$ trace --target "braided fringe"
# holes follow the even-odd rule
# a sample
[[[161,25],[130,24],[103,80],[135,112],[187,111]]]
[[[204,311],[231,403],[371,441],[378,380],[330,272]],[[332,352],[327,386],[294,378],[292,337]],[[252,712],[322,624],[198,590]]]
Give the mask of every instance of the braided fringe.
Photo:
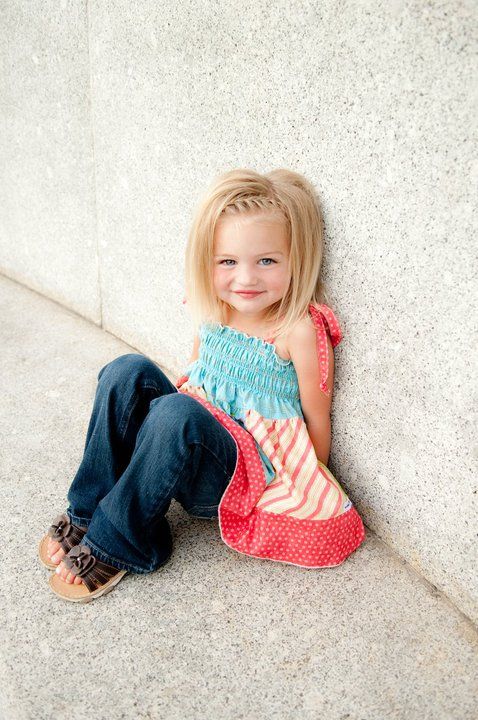
[[[121,571],[119,569],[105,564],[97,560],[96,564],[81,578],[89,591],[91,592],[103,585],[112,577]]]
[[[86,530],[81,529],[75,525],[72,525],[70,534],[66,537],[60,540],[60,545],[67,554],[71,548],[75,546],[81,544],[82,537],[86,534]]]

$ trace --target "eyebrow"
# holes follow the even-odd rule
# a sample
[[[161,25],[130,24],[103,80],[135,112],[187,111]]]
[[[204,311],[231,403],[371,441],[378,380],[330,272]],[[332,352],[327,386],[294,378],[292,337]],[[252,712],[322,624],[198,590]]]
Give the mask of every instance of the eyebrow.
[[[277,254],[283,255],[284,254],[280,251],[269,251],[258,254],[254,257],[262,257]],[[224,254],[214,255],[215,258],[220,257],[229,257],[233,258],[237,257],[237,256],[230,254],[225,253],[227,254]]]

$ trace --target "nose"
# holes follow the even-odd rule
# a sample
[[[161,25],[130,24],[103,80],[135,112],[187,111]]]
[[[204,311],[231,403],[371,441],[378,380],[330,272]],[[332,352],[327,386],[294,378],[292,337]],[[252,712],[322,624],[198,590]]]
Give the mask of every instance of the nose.
[[[237,271],[236,277],[236,281],[238,285],[237,290],[255,290],[256,288],[257,282],[254,271],[246,268],[242,268]]]

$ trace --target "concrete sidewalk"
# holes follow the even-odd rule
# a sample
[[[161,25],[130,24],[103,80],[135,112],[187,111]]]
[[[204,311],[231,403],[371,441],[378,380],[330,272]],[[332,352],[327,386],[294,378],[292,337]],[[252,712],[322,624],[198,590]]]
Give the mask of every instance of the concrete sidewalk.
[[[3,542],[0,601],[0,718],[4,720],[61,718],[129,719],[296,720],[471,719],[478,717],[478,664],[476,627],[439,592],[387,548],[367,527],[367,540],[340,567],[316,570],[244,556],[227,547],[221,540],[217,521],[193,519],[173,500],[168,514],[175,545],[171,560],[153,575],[129,575],[109,594],[86,605],[68,604],[52,594],[47,584],[48,572],[37,559],[37,543],[55,516],[65,510],[66,493],[81,458],[99,370],[114,357],[134,349],[53,302],[5,278],[0,278],[2,370],[0,511]]]

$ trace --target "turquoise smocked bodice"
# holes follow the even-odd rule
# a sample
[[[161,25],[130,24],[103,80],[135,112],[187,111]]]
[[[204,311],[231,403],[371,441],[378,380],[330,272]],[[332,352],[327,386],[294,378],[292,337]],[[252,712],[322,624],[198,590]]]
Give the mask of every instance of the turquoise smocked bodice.
[[[297,377],[292,361],[287,361],[279,357],[273,344],[218,323],[203,323],[199,330],[200,345],[198,359],[183,369],[183,374],[189,377],[188,384],[203,387],[209,402],[227,413],[243,426],[247,411],[253,409],[267,419],[298,417],[303,418]],[[271,482],[276,473],[270,461],[256,442],[265,472],[267,485]]]

